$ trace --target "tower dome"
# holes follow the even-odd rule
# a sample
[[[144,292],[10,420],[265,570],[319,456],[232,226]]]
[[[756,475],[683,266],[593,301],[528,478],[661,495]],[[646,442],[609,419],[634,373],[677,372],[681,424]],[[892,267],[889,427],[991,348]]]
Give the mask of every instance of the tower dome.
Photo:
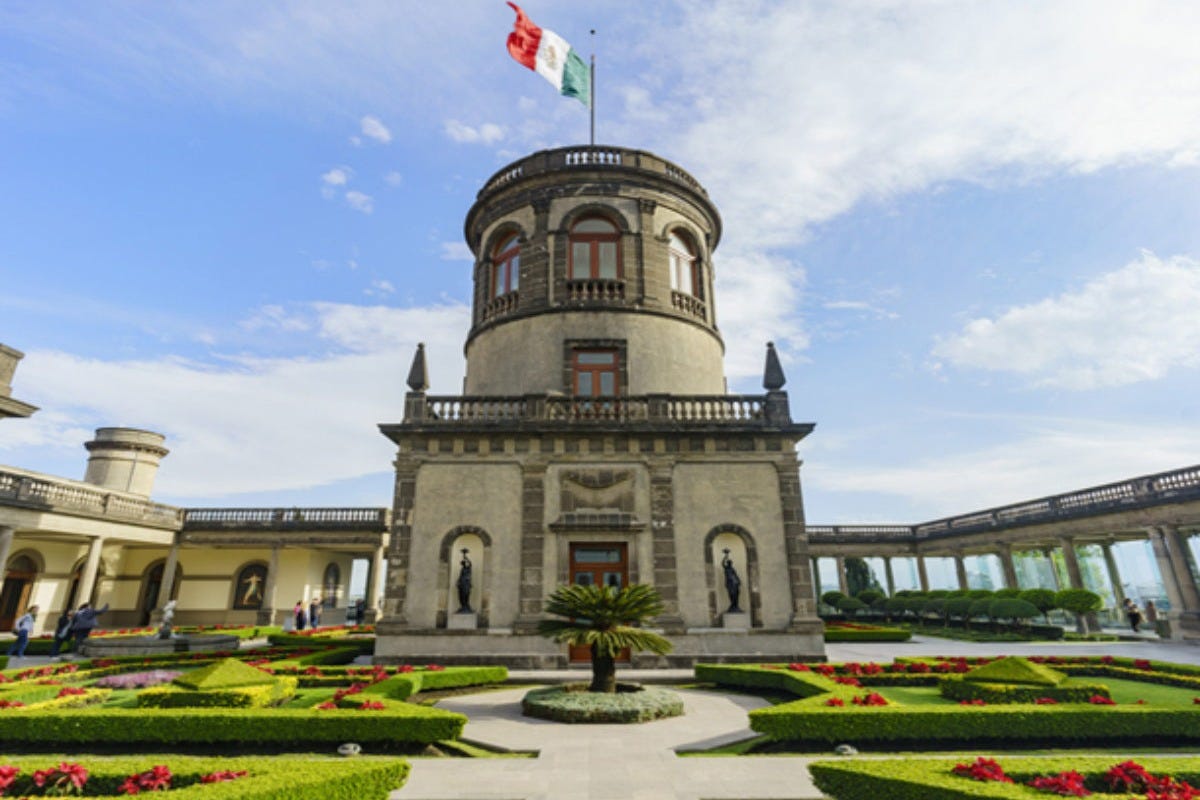
[[[520,395],[551,392],[577,395],[714,394],[725,392],[722,339],[717,327],[712,285],[712,256],[721,235],[720,216],[701,185],[681,168],[651,153],[612,146],[543,150],[504,167],[485,183],[465,220],[465,237],[475,257],[472,326],[466,342],[466,394],[471,395]]]

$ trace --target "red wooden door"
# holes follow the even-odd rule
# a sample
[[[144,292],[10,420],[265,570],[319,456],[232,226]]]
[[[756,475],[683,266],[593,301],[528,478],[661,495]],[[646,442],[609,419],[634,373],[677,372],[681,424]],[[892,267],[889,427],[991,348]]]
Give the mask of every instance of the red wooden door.
[[[570,580],[573,585],[604,585],[617,589],[624,588],[628,582],[628,565],[627,548],[625,543],[572,543],[570,547]],[[589,663],[591,659],[590,648],[571,646],[569,650],[569,660],[573,663]],[[629,653],[627,650],[618,655],[618,661],[629,661]]]

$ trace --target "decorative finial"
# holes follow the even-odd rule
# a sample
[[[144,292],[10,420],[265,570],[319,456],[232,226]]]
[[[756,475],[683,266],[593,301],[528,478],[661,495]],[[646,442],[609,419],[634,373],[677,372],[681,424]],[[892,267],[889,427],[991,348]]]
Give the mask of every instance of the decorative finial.
[[[763,387],[769,391],[779,391],[787,382],[773,342],[768,342],[766,360],[763,379]]]
[[[407,380],[407,384],[412,391],[417,392],[423,392],[429,388],[424,347],[424,343],[419,343],[410,370]]]

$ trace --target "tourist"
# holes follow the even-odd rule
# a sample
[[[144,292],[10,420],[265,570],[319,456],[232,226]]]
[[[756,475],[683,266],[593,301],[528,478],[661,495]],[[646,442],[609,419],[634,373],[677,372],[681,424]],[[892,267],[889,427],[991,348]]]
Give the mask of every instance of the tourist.
[[[7,655],[19,659],[24,658],[28,640],[32,632],[38,609],[38,605],[31,605],[25,614],[18,618],[13,631],[16,636],[16,640],[10,646],[7,651]]]
[[[71,624],[71,631],[74,636],[76,644],[76,651],[79,652],[93,629],[97,626],[97,617],[109,610],[109,604],[105,604],[103,608],[97,610],[88,603],[84,602],[78,609]]]
[[[72,626],[74,613],[70,608],[66,608],[56,622],[52,648],[50,654],[51,658],[58,658],[61,651],[72,638]]]
[[[1145,620],[1150,627],[1157,633],[1158,610],[1153,600],[1147,600],[1145,606],[1144,612]]]
[[[295,628],[297,631],[305,629],[306,624],[306,614],[304,604],[302,600],[298,600],[293,609],[293,613],[295,622]]]
[[[1133,632],[1138,634],[1141,621],[1141,613],[1135,602],[1130,598],[1125,598],[1125,609],[1128,621]]]
[[[365,618],[365,598],[360,598],[355,601],[354,610],[354,617],[356,625],[363,625]]]
[[[320,624],[320,616],[321,600],[319,596],[315,596],[310,600],[308,612],[308,620],[310,628],[317,628]]]

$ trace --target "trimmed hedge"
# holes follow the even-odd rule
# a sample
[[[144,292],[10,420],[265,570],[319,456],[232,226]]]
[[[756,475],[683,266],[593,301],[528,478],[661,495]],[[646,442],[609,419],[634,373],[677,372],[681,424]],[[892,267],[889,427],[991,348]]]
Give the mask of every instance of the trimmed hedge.
[[[1125,759],[1117,756],[1075,756],[1068,758],[1001,757],[997,759],[1004,770],[1017,783],[983,782],[951,774],[951,770],[957,763],[970,763],[975,759],[907,759],[820,761],[809,765],[812,778],[821,791],[837,800],[877,797],[889,800],[978,800],[983,797],[1001,800],[1045,800],[1047,793],[1022,784],[1036,775],[1056,774],[1068,770],[1075,770],[1088,775],[1101,773]],[[1155,775],[1168,774],[1195,786],[1200,779],[1200,758],[1142,758],[1135,760]]]
[[[508,676],[507,669],[502,666],[468,667],[450,667],[439,670],[422,670],[409,673],[401,673],[369,686],[365,692],[403,700],[419,692],[505,682]]]
[[[873,630],[861,630],[842,628],[826,629],[824,633],[824,640],[829,643],[846,642],[896,642],[909,641],[912,635],[911,631],[895,628],[880,627]]]
[[[1005,657],[974,668],[963,675],[962,680],[969,682],[1015,684],[1047,687],[1060,685],[1067,678],[1064,674],[1039,663],[1033,662],[1021,657]]]
[[[966,741],[1024,742],[1050,740],[1073,744],[1099,741],[1170,740],[1189,742],[1200,740],[1200,707],[1170,710],[1139,706],[1045,705],[951,706],[905,706],[828,708],[799,701],[750,712],[750,728],[775,740],[796,740],[811,743],[887,744],[901,742],[960,743]]]
[[[149,754],[117,757],[44,755],[11,757],[0,757],[0,765],[18,766],[24,774],[56,765],[63,761],[78,762],[89,771],[87,789],[115,796],[119,785],[129,776],[161,764],[173,772],[172,788],[167,794],[170,798],[218,800],[383,800],[406,781],[411,766],[404,759],[370,756],[351,759],[307,755],[303,757],[283,756],[266,759],[199,757],[170,754]],[[223,770],[249,772],[246,776],[229,781],[206,784],[199,783],[200,776]]]
[[[958,701],[967,700],[981,700],[990,704],[1032,703],[1041,698],[1049,698],[1061,703],[1087,703],[1092,696],[1100,696],[1111,699],[1109,688],[1102,684],[1066,682],[1053,686],[989,683],[971,680],[969,675],[943,677],[939,684],[940,693],[945,698]]]
[[[161,686],[140,690],[135,697],[138,708],[266,708],[295,695],[298,681],[296,677],[280,677],[268,683],[255,686],[243,686],[226,689],[194,690],[177,686]]]
[[[752,688],[764,688],[789,692],[799,697],[804,698],[834,691],[838,685],[831,679],[812,672],[796,671],[785,669],[767,669],[752,665],[728,665],[698,664],[693,668],[698,681]]]
[[[349,711],[302,709],[227,709],[193,708],[167,709],[85,708],[62,713],[8,709],[1,711],[0,748],[27,745],[93,745],[100,741],[108,745],[167,746],[222,743],[255,746],[336,746],[349,741],[385,746],[406,743],[430,743],[460,736],[467,717],[435,708],[404,704],[378,711]]]

